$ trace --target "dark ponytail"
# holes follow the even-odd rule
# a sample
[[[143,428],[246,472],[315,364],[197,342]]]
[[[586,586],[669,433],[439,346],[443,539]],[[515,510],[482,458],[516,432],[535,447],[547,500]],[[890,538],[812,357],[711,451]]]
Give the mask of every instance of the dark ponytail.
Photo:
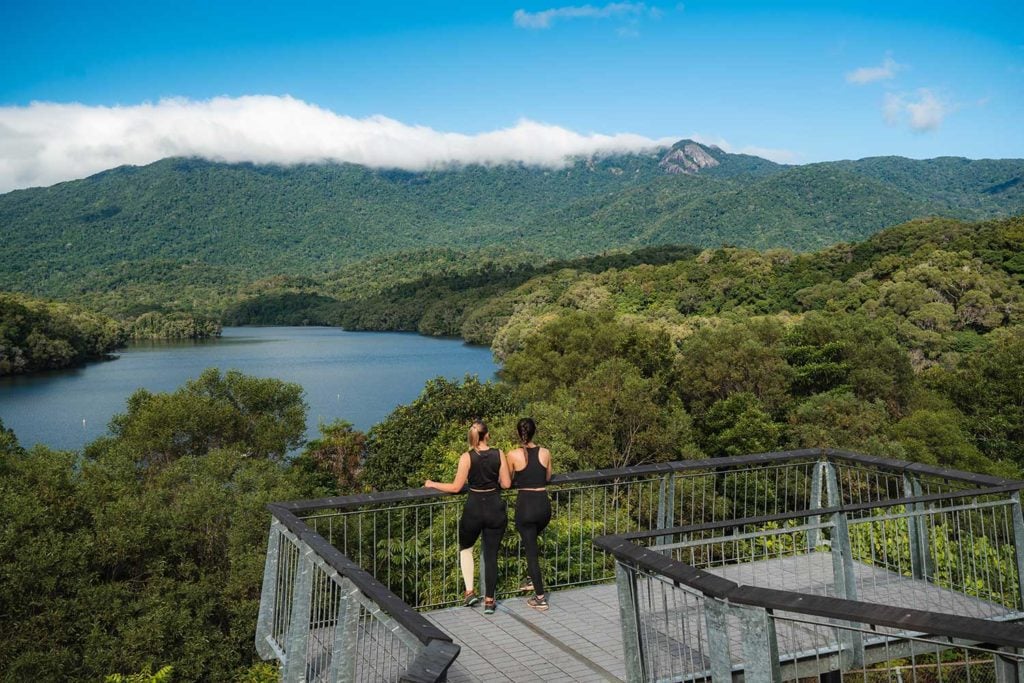
[[[529,417],[518,420],[516,430],[519,438],[520,444],[524,446],[532,440],[536,432],[536,425],[533,419]]]

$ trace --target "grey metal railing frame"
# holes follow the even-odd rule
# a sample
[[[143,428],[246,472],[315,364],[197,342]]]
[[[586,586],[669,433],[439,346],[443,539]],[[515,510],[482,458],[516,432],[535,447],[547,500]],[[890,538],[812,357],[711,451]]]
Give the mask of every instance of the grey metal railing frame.
[[[747,587],[739,587],[633,543],[643,534],[671,533],[684,527],[673,527],[676,489],[670,476],[691,471],[728,472],[731,468],[767,466],[818,459],[836,464],[812,479],[810,509],[787,514],[792,517],[845,519],[845,512],[878,506],[878,500],[857,503],[858,491],[839,488],[847,485],[847,477],[836,477],[836,467],[871,468],[876,474],[864,473],[864,488],[891,489],[901,503],[923,506],[949,496],[947,491],[1018,491],[1024,484],[1004,479],[832,449],[808,449],[705,460],[685,461],[554,475],[551,486],[614,482],[645,477],[662,477],[657,503],[656,530],[595,538],[594,545],[615,557],[620,568],[623,563],[661,573],[692,588],[712,590],[708,594],[766,611],[771,599],[782,599]],[[276,528],[284,531],[303,553],[298,576],[281,578],[274,555],[268,550],[256,645],[262,657],[285,662],[285,680],[302,680],[308,672],[295,662],[295,653],[308,651],[298,624],[311,619],[308,598],[299,597],[300,590],[309,590],[310,582],[301,575],[304,568],[316,566],[335,577],[335,587],[344,586],[380,610],[381,616],[421,644],[399,678],[404,681],[441,681],[460,650],[451,639],[365,569],[337,549],[300,517],[327,510],[354,511],[369,506],[392,506],[451,497],[430,488],[396,491],[274,503],[267,506],[274,518],[270,533],[273,546]],[[282,591],[291,591],[296,600],[288,603],[289,636],[282,645],[273,633]],[[927,555],[924,534],[916,532],[915,573],[926,571],[922,564]],[[337,632],[345,626],[343,614],[332,621]],[[1005,644],[1024,648],[1024,641],[1013,637]],[[743,520],[731,519],[714,523],[733,526]],[[840,603],[830,602],[827,608],[840,611]],[[772,519],[780,515],[767,515],[756,519]],[[905,496],[908,490],[922,495]],[[860,604],[852,599],[850,610]],[[340,633],[335,644],[343,646]],[[958,621],[957,629],[968,623]],[[348,680],[342,677],[327,680]]]
[[[392,620],[397,627],[391,630],[401,629],[421,643],[414,657],[399,675],[398,680],[410,683],[434,683],[445,680],[447,671],[461,650],[450,637],[404,602],[389,589],[331,545],[291,511],[278,504],[268,504],[268,508],[275,519],[271,529],[256,636],[256,650],[265,659],[277,658],[282,664],[282,681],[305,681],[310,679],[310,669],[315,665],[309,659],[311,585],[308,577],[314,561],[322,563],[344,581],[342,586],[349,586]],[[327,665],[333,667],[327,680],[352,680],[354,675],[354,643],[357,639],[355,620],[349,608],[347,615],[335,616],[332,625],[334,642],[346,650],[343,657],[338,652]],[[275,552],[277,524],[287,530],[309,557],[302,557],[301,576],[296,580],[281,582]],[[282,603],[288,606],[284,629],[286,633],[286,647],[282,649],[274,636],[275,611]],[[338,672],[339,662],[349,667],[347,674]],[[284,599],[276,593],[281,589],[292,593]]]
[[[864,634],[871,632],[857,625],[897,628],[906,642],[915,640],[914,633],[948,639],[949,646],[992,645],[997,681],[1024,681],[1024,626],[1015,623],[876,604],[857,600],[850,555],[849,524],[857,521],[853,515],[883,507],[905,506],[910,548],[911,577],[921,579],[930,576],[928,538],[919,520],[942,509],[929,506],[954,499],[1006,494],[1013,515],[1012,538],[1015,550],[1019,600],[1024,600],[1024,524],[1020,496],[1024,482],[895,461],[825,448],[821,453],[820,471],[812,483],[811,510],[768,515],[596,537],[593,544],[617,559],[616,571],[628,681],[659,681],[659,672],[647,670],[653,665],[643,649],[656,646],[642,624],[638,578],[657,578],[671,587],[690,589],[672,601],[698,601],[705,642],[699,644],[709,668],[694,677],[731,681],[736,672],[730,659],[726,631],[727,613],[741,624],[745,662],[744,681],[782,681],[775,623],[788,621],[775,612],[826,618],[841,638],[835,667],[864,667]],[[809,520],[797,529],[804,533],[811,551],[817,543],[818,529],[832,529],[835,590],[839,597],[808,594],[740,584],[675,559],[666,553],[671,547],[699,545],[701,540],[674,544],[667,539],[696,532],[725,531],[795,520]],[[890,471],[901,477],[903,496],[890,500],[844,503],[836,473],[835,461],[856,463]],[[934,493],[922,494],[921,477],[930,477],[958,483],[966,488]]]

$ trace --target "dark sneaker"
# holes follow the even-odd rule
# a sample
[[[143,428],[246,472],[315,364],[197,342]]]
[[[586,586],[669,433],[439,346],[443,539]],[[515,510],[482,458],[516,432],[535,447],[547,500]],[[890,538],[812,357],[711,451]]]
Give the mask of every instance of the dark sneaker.
[[[491,615],[495,613],[496,609],[496,601],[490,598],[486,598],[484,602],[484,608],[483,613],[486,615]]]
[[[532,579],[526,577],[520,584],[519,591],[524,592],[529,592],[534,590],[534,585]]]
[[[475,590],[471,590],[464,593],[464,602],[465,606],[470,607],[474,606],[480,602],[480,597]]]
[[[527,605],[536,610],[541,611],[545,611],[549,609],[549,606],[545,596],[534,596],[534,597],[527,599]]]

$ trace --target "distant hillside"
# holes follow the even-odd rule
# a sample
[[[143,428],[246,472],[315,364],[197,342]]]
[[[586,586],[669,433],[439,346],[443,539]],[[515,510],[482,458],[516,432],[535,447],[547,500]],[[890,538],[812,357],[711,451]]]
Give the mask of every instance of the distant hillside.
[[[64,368],[104,357],[126,341],[127,333],[121,325],[112,319],[73,306],[43,301],[23,296],[0,292],[0,376]]]
[[[791,167],[685,140],[657,152],[580,160],[558,171],[523,166],[467,167],[416,173],[331,164],[286,167],[217,163],[193,159],[168,159],[143,167],[120,167],[83,180],[0,195],[0,289],[90,302],[109,312],[139,314],[148,310],[218,311],[238,291],[259,280],[279,275],[322,277],[369,257],[434,248],[516,254],[520,260],[544,261],[661,244],[722,245],[813,250],[841,241],[861,239],[887,226],[927,214],[972,219],[1024,214],[1024,160],[996,160],[879,158]]]
[[[0,376],[60,369],[103,358],[131,340],[201,339],[221,335],[221,325],[214,320],[204,319],[182,312],[165,313],[149,311],[131,320],[115,320],[105,315],[71,304],[41,300],[21,294],[14,294],[0,291]]]

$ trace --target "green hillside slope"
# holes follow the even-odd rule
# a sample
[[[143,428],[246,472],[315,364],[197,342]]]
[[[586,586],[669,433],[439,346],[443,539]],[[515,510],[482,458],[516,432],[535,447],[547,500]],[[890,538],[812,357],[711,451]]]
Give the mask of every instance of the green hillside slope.
[[[253,283],[276,276],[323,277],[367,258],[436,249],[516,255],[516,259],[537,262],[661,244],[722,245],[812,250],[838,242],[863,238],[888,225],[928,214],[977,219],[1024,213],[1024,160],[995,160],[879,158],[791,167],[682,140],[671,148],[649,153],[577,160],[565,169],[551,170],[522,166],[461,167],[416,173],[331,164],[284,167],[217,163],[193,159],[168,159],[142,167],[120,167],[83,180],[0,195],[0,289],[82,301],[120,315],[159,309],[217,312]]]

